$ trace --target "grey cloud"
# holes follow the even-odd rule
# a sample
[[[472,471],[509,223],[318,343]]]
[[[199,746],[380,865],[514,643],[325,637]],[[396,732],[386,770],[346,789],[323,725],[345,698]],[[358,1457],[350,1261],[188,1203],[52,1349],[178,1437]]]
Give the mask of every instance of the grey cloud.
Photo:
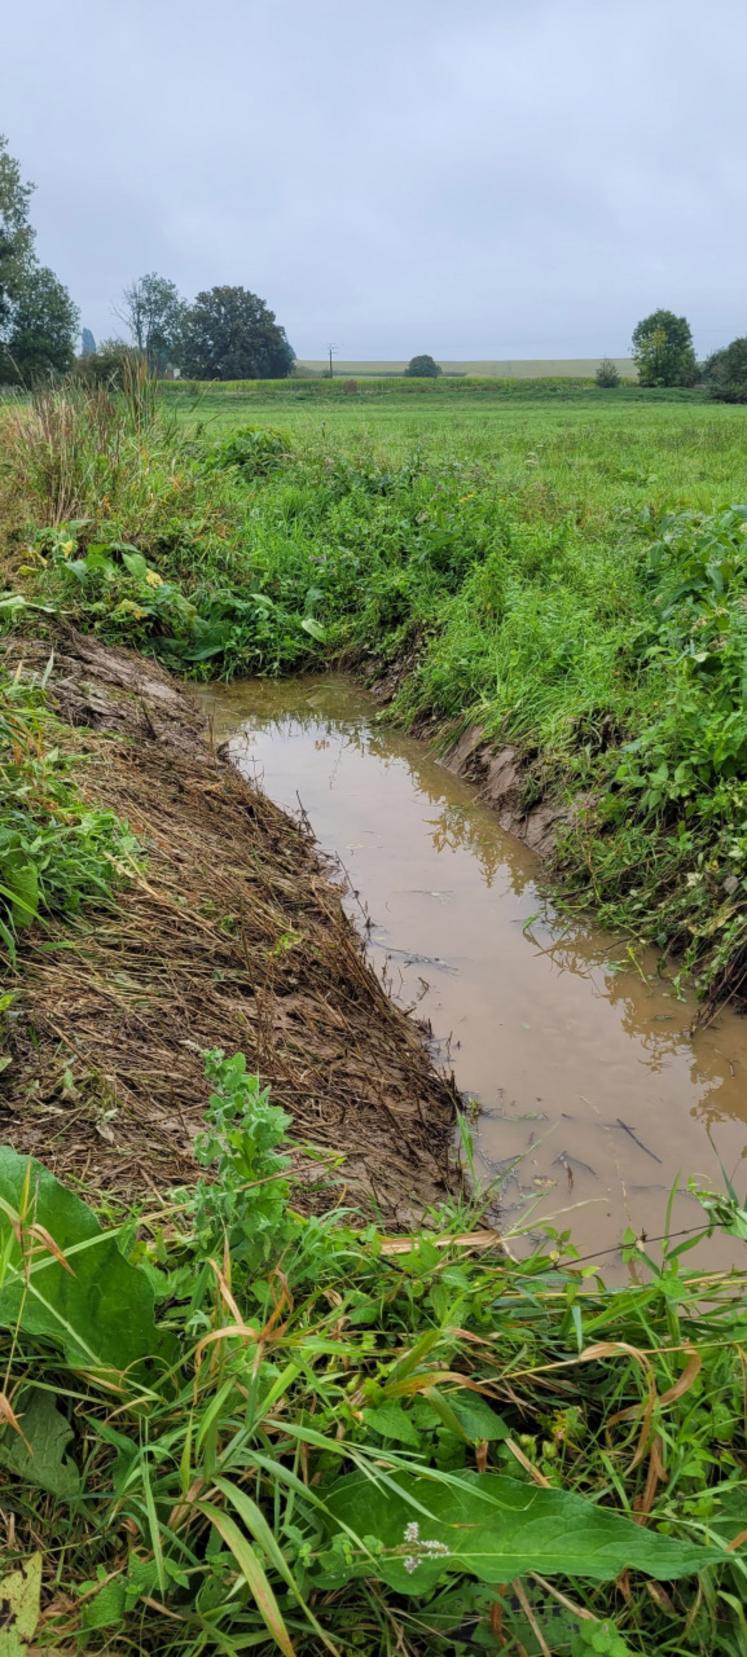
[[[150,268],[171,276],[187,296],[214,282],[243,282],[268,298],[300,355],[319,356],[332,338],[343,357],[396,357],[423,348],[443,357],[623,354],[638,316],[660,304],[687,312],[702,352],[747,329],[745,309],[744,79],[747,13],[737,0],[558,0],[215,0],[211,8],[196,0],[29,0],[3,21],[0,126],[38,190],[33,204],[41,257],[66,280],[87,324],[100,336],[117,327],[112,312],[125,281]]]

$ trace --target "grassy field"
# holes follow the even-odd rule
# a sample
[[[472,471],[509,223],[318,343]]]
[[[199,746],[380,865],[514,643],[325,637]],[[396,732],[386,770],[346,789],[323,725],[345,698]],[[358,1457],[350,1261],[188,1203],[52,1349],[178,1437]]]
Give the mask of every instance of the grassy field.
[[[387,1238],[371,1213],[354,1210],[333,1147],[297,1146],[328,1182],[329,1211],[309,1217],[289,1175],[289,1121],[239,1055],[204,1052],[206,1120],[194,1150],[204,1175],[182,1191],[150,1186],[141,1206],[101,1196],[97,1211],[8,1146],[0,1146],[0,1607],[8,1650],[149,1652],[167,1657],[253,1650],[260,1656],[465,1657],[477,1650],[557,1657],[741,1657],[745,1649],[745,1277],[703,1278],[686,1271],[691,1237],[627,1240],[631,1285],[608,1292],[593,1261],[577,1262],[567,1234],[521,1264],[508,1258],[467,1201],[425,1214],[415,1236]],[[41,675],[8,670],[0,685],[0,1027],[3,1071],[24,1027],[27,986],[56,950],[71,990],[55,998],[43,1098],[70,1124],[91,1104],[103,1140],[117,1127],[111,1074],[81,1063],[76,1037],[81,982],[93,973],[130,1033],[195,993],[173,960],[153,963],[149,929],[135,957],[117,948],[133,905],[193,942],[217,995],[240,1010],[246,959],[221,968],[214,937],[241,948],[238,918],[211,899],[184,910],[189,871],[160,889],[158,848],[84,790],[86,738],[45,706],[51,654],[70,622],[198,678],[308,670],[341,660],[397,679],[393,716],[446,731],[473,720],[522,751],[527,802],[549,793],[576,804],[557,862],[567,901],[594,904],[610,922],[679,950],[710,991],[739,994],[746,963],[747,452],[743,409],[634,396],[399,395],[302,400],[245,391],[161,397],[142,379],[121,399],[67,389],[0,411],[0,622],[21,665],[33,630]],[[287,881],[279,858],[268,874],[280,910],[260,956],[289,993],[312,940],[287,924]],[[732,1186],[699,1196],[703,1221],[745,1239],[747,1214]],[[101,700],[86,688],[94,739],[122,757],[124,736],[101,728]],[[182,813],[182,794],[167,756],[154,798]],[[169,1090],[172,1074],[155,1047],[138,1071]],[[97,971],[99,932],[116,954],[116,974]],[[250,914],[262,906],[258,864],[249,858]],[[221,812],[221,782],[211,774],[202,807]],[[250,975],[248,1001],[263,1022],[268,1010]],[[178,1087],[166,1114],[180,1135]],[[44,1102],[29,1086],[28,1116]]]
[[[464,360],[437,359],[444,374],[509,379],[572,377],[593,378],[602,359],[584,359]],[[407,361],[361,360],[345,360],[334,357],[334,375],[374,378],[384,375],[402,375]],[[633,380],[638,372],[632,358],[623,357],[613,359],[620,375]],[[299,359],[299,366],[320,373],[328,372],[328,359]]]
[[[689,404],[706,402],[707,394],[703,388],[647,389],[629,380],[612,389],[598,388],[592,378],[564,376],[537,378],[492,378],[488,377],[424,379],[393,375],[387,377],[316,379],[291,378],[272,381],[232,381],[219,384],[184,380],[162,382],[161,389],[165,401],[183,414],[201,408],[232,410],[245,405],[249,418],[253,409],[305,406],[311,410],[338,404],[352,407],[373,405],[391,412],[421,403],[435,413],[441,406],[474,408],[494,405],[536,403],[544,405],[566,402],[598,409],[616,403],[626,406],[635,402],[649,407],[661,400],[669,406],[678,400]]]

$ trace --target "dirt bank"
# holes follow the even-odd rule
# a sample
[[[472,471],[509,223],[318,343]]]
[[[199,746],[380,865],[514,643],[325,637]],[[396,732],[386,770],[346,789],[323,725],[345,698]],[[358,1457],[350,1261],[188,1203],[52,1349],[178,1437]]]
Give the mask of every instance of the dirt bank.
[[[552,801],[541,801],[527,809],[523,802],[525,770],[518,750],[510,744],[497,749],[479,725],[468,726],[437,758],[448,770],[472,782],[478,788],[480,797],[496,811],[501,827],[520,838],[543,859],[550,856],[559,824],[568,820],[568,807]]]
[[[551,857],[558,828],[568,820],[572,807],[557,801],[541,799],[528,809],[525,804],[526,762],[516,747],[507,744],[498,747],[479,724],[470,724],[454,733],[454,725],[444,724],[433,716],[424,716],[415,723],[414,734],[427,743],[434,758],[448,770],[475,785],[481,799],[495,810],[501,827],[523,841],[545,861]],[[367,672],[359,659],[353,658],[349,665],[354,673],[360,671],[366,687],[386,707],[391,703],[402,685],[417,666],[420,644],[416,639],[383,674]]]
[[[89,1185],[129,1194],[192,1177],[191,1140],[201,1124],[207,1092],[200,1053],[206,1047],[241,1049],[293,1118],[297,1137],[345,1159],[334,1189],[373,1198],[388,1223],[404,1222],[446,1191],[455,1099],[452,1089],[433,1072],[419,1030],[385,996],[312,843],[292,821],[210,750],[202,717],[191,699],[155,664],[66,630],[56,634],[48,697],[69,727],[71,747],[86,756],[76,775],[83,794],[125,817],[143,849],[142,863],[126,883],[117,909],[25,936],[18,997],[4,1041],[13,1061],[0,1078],[0,1137]],[[48,662],[50,641],[6,641],[5,656],[32,673]],[[319,1164],[300,1158],[306,1174]]]

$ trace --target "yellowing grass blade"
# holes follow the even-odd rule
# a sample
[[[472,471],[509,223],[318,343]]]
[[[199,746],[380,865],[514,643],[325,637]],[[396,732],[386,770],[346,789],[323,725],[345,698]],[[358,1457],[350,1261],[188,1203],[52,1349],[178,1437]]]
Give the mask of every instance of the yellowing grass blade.
[[[232,1518],[210,1503],[199,1503],[200,1510],[208,1517],[231,1551],[268,1629],[284,1657],[298,1657],[296,1653],[278,1604],[263,1567],[255,1551]]]
[[[314,1614],[303,1599],[277,1540],[259,1507],[249,1495],[231,1481],[216,1477],[215,1486],[227,1500],[233,1504],[247,1528],[264,1551],[294,1595],[325,1648],[338,1657],[338,1649],[325,1634]]]

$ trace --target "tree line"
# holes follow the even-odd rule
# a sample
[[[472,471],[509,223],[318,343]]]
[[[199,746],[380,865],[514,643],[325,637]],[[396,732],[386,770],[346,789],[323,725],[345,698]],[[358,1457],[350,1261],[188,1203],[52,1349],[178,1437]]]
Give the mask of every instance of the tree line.
[[[284,330],[263,299],[243,287],[224,285],[200,292],[189,305],[171,280],[150,272],[125,288],[117,315],[126,327],[128,338],[109,338],[98,347],[89,328],[80,329],[80,315],[66,288],[49,268],[40,265],[35,252],[35,234],[28,215],[33,186],[23,180],[19,164],[9,152],[7,140],[0,134],[0,383],[31,384],[67,373],[76,366],[76,347],[81,338],[77,369],[86,379],[109,379],[119,374],[128,351],[145,357],[156,375],[175,369],[194,379],[281,378],[291,373],[296,357]]]
[[[171,280],[151,272],[132,282],[124,291],[117,314],[129,335],[96,343],[89,328],[80,329],[80,315],[68,292],[52,270],[38,262],[28,208],[33,190],[0,134],[0,383],[30,384],[67,373],[73,368],[86,379],[108,381],[120,375],[128,352],[145,358],[157,376],[174,370],[199,381],[286,377],[293,369],[296,357],[284,330],[263,299],[242,286],[220,285],[202,291],[188,304]],[[728,402],[747,402],[747,337],[741,337],[698,364],[688,320],[661,308],[639,322],[633,332],[632,347],[640,385],[647,387],[705,386],[712,397]],[[442,371],[431,355],[413,356],[405,371],[411,377],[435,377]],[[604,389],[621,382],[615,363],[605,358],[597,371],[597,384]]]

